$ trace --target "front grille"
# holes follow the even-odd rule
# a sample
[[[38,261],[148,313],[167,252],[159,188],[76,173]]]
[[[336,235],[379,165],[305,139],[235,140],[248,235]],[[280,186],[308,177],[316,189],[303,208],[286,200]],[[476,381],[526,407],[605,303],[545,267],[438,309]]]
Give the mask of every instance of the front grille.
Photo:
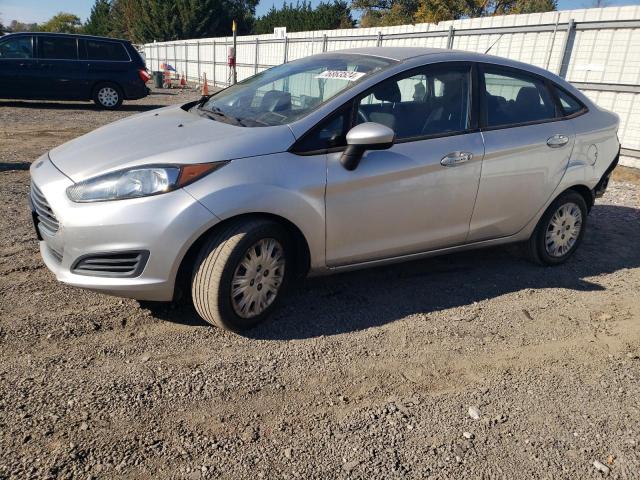
[[[32,183],[31,186],[31,197],[39,225],[50,235],[54,235],[59,229],[59,223],[48,202],[38,187]]]
[[[77,260],[71,269],[73,273],[83,275],[117,277],[134,277],[140,275],[147,261],[149,255],[149,251],[134,251],[132,252],[106,253],[85,255]]]

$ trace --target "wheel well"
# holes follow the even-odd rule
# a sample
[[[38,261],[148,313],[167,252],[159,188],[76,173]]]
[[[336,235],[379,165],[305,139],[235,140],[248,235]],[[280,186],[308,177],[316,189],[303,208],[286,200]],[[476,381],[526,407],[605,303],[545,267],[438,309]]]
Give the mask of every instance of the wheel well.
[[[584,199],[587,206],[587,211],[590,211],[594,204],[594,195],[591,189],[583,185],[575,185],[567,190],[572,190],[580,194]]]
[[[198,239],[191,245],[182,260],[176,276],[176,280],[174,290],[174,299],[180,298],[184,292],[189,290],[194,263],[199,252],[202,246],[211,233],[216,230],[223,227],[228,223],[234,220],[241,218],[251,219],[262,218],[273,220],[285,228],[290,235],[294,248],[295,265],[296,276],[301,277],[305,277],[310,267],[310,250],[306,239],[304,235],[296,225],[283,217],[277,215],[264,213],[244,214],[226,219],[202,233]]]

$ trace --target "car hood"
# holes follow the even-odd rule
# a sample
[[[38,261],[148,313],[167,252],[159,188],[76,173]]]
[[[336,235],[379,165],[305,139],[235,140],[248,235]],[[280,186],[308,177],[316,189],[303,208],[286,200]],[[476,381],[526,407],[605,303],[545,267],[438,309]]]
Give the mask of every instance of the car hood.
[[[51,150],[49,156],[54,165],[74,182],[80,181],[112,171],[135,166],[154,164],[179,164],[204,163],[277,153],[287,150],[296,139],[287,125],[268,127],[245,127],[228,124],[187,112],[179,106],[171,106],[122,119],[77,138]]]

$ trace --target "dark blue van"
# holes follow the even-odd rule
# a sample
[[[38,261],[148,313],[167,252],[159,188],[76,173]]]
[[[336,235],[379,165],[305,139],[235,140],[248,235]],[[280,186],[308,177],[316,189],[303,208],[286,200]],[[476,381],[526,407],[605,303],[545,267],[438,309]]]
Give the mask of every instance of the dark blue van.
[[[92,100],[99,106],[106,109],[117,109],[123,101],[144,98],[149,92],[146,83],[149,79],[144,60],[129,41],[81,35],[45,33],[16,33],[0,37],[0,98],[23,99],[72,100]]]

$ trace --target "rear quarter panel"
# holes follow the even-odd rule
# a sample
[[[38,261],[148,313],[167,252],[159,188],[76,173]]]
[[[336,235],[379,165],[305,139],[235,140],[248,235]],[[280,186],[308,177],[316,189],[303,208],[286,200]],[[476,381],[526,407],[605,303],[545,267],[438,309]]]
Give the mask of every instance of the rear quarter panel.
[[[617,132],[619,124],[619,118],[616,114],[595,106],[590,106],[589,112],[572,119],[576,134],[576,138],[573,155],[565,178],[563,183],[581,182],[590,188],[594,188],[602,176],[618,154],[619,148],[619,141],[617,137]],[[577,173],[578,168],[581,173]]]

